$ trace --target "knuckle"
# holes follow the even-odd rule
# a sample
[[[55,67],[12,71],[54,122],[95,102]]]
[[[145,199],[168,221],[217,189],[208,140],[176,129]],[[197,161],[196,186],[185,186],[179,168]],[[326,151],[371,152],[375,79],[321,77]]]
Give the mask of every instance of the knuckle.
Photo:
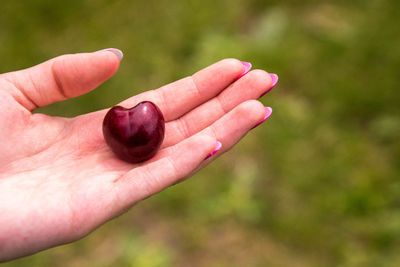
[[[183,139],[185,139],[189,137],[190,136],[189,129],[189,128],[186,121],[182,118],[177,120],[177,127],[178,131]]]

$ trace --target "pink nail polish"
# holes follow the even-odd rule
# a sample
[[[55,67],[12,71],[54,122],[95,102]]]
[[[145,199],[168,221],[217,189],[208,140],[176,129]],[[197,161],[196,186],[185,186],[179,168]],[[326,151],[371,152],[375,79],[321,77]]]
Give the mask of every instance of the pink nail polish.
[[[278,82],[279,78],[277,74],[271,73],[270,75],[272,79],[272,84],[270,89],[274,88]]]
[[[252,64],[249,62],[242,61],[241,63],[242,63],[244,67],[244,72],[236,79],[238,79],[242,77],[248,73],[251,69],[252,68]]]
[[[265,115],[263,119],[263,120],[258,123],[252,128],[250,129],[254,129],[255,128],[264,122],[271,116],[272,112],[272,108],[270,107],[265,107],[266,114]]]
[[[222,145],[222,143],[218,141],[217,141],[215,150],[206,156],[208,157],[204,158],[207,159],[214,155],[221,149]]]
[[[99,52],[104,51],[108,51],[113,53],[117,56],[120,61],[122,60],[123,56],[123,52],[121,50],[114,48],[106,48],[108,49],[104,49],[97,51]]]
[[[277,74],[271,73],[269,74],[272,80],[272,83],[269,89],[260,96],[260,98],[263,96],[271,90],[277,85],[279,78]]]

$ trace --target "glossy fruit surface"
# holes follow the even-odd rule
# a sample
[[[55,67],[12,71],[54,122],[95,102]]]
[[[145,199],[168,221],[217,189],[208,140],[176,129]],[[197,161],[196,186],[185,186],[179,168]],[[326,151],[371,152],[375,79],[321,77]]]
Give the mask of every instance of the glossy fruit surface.
[[[159,108],[153,103],[148,101],[144,101],[132,108],[128,109],[120,106],[116,106],[110,109],[106,115],[103,122],[103,132],[106,143],[119,158],[130,163],[138,163],[149,159],[155,155],[160,147],[164,138],[165,128],[165,123],[164,118]]]

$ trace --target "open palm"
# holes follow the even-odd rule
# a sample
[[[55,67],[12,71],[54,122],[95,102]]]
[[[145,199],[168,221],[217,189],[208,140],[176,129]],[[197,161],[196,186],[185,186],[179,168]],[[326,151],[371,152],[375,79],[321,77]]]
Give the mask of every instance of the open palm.
[[[238,79],[245,71],[245,66],[237,59],[224,59],[188,77],[157,89],[149,91],[125,100],[120,105],[130,107],[144,100],[152,101],[159,106],[166,120],[165,138],[160,151],[149,161],[135,165],[118,160],[106,145],[102,133],[102,122],[107,110],[103,110],[72,118],[52,117],[42,114],[31,114],[33,109],[83,94],[95,88],[113,75],[119,67],[118,52],[110,50],[96,52],[61,56],[25,70],[0,75],[0,261],[30,254],[56,245],[74,241],[86,235],[100,225],[125,211],[135,203],[178,182],[199,170],[216,157],[206,157],[216,149],[217,141],[223,144],[218,155],[231,148],[253,127],[272,113],[256,100],[272,86],[271,75],[261,70],[255,70]]]

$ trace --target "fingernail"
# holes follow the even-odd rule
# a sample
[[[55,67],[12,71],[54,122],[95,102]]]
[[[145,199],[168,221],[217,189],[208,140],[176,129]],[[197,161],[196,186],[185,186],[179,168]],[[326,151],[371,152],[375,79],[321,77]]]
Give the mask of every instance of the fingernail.
[[[252,68],[252,64],[249,62],[241,61],[241,63],[242,63],[244,67],[244,71],[238,78],[238,79],[242,77],[248,73],[251,69]]]
[[[258,123],[252,128],[250,129],[254,129],[255,128],[264,122],[271,116],[272,112],[272,108],[270,107],[265,107],[265,111],[266,113],[263,119],[263,120]]]
[[[272,80],[272,83],[269,89],[260,96],[261,97],[263,96],[271,90],[277,85],[279,78],[277,74],[271,73],[269,74]]]
[[[221,149],[222,145],[222,143],[218,141],[216,143],[216,147],[214,151],[207,155],[208,156],[204,159],[207,159],[214,155]]]
[[[98,51],[98,52],[105,51],[109,51],[113,53],[117,56],[120,61],[122,60],[123,56],[123,52],[121,50],[114,48],[106,48],[108,49],[103,49]]]
[[[270,74],[272,80],[272,84],[270,88],[270,90],[275,87],[278,82],[279,78],[277,74],[271,73]]]

